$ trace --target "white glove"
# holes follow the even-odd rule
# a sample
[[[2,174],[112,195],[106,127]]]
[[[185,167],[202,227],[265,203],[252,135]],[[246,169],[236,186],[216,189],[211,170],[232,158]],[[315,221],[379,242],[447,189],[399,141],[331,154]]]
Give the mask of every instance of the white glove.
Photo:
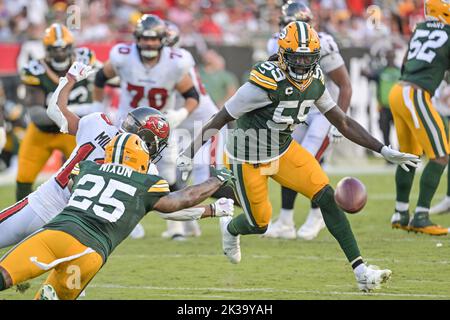
[[[164,113],[164,114],[166,118],[169,123],[171,129],[175,129],[177,127],[188,117],[189,113],[187,109],[183,107],[177,110],[169,110],[165,112]]]
[[[6,135],[6,131],[5,127],[0,127],[0,153],[1,153],[6,143],[7,138]]]
[[[87,78],[91,75],[91,74],[96,72],[96,70],[93,70],[91,66],[86,65],[81,62],[77,61],[75,61],[71,66],[69,70],[68,71],[66,76],[74,78],[74,79],[78,82]]]
[[[180,154],[177,159],[176,162],[177,167],[180,172],[181,172],[182,176],[183,177],[181,177],[183,181],[186,181],[189,175],[193,168],[192,159],[188,157],[183,154]]]
[[[335,144],[340,143],[343,139],[343,135],[339,132],[335,126],[331,126],[328,136],[331,143]]]
[[[408,165],[412,167],[417,168],[420,161],[419,157],[415,155],[406,153],[403,153],[393,149],[389,146],[384,146],[381,150],[380,152],[383,157],[390,162],[400,165],[405,171],[409,172],[409,168],[406,166]]]
[[[213,217],[233,216],[234,212],[234,202],[232,199],[224,198],[220,198],[215,202],[211,205],[213,209]]]

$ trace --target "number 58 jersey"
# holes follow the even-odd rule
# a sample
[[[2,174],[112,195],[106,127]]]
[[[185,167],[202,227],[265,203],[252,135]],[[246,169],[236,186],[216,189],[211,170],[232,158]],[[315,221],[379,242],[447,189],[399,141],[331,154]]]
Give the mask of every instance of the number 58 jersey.
[[[104,149],[106,145],[118,132],[117,127],[113,126],[111,122],[105,114],[101,113],[92,113],[80,119],[76,137],[77,144],[70,156],[60,169],[55,174],[28,197],[30,206],[36,214],[46,222],[50,221],[53,217],[59,214],[67,204],[70,194],[68,187],[69,177],[72,170],[77,163],[83,160],[90,160],[98,162],[103,162],[104,156]]]
[[[426,90],[433,96],[435,91],[440,84],[444,77],[445,71],[449,69],[450,65],[450,43],[449,39],[450,29],[450,25],[443,24],[437,21],[429,21],[418,23],[410,40],[407,54],[403,66],[401,79],[417,85]]]
[[[127,113],[138,107],[152,107],[158,110],[174,109],[175,105],[175,90],[176,85],[189,71],[195,64],[192,56],[188,51],[175,48],[163,47],[160,52],[159,60],[155,65],[149,67],[142,63],[137,46],[134,42],[133,44],[118,44],[111,49],[109,59],[116,73],[120,78],[120,84],[121,90],[119,107],[117,120],[118,118],[119,124],[123,120]]]

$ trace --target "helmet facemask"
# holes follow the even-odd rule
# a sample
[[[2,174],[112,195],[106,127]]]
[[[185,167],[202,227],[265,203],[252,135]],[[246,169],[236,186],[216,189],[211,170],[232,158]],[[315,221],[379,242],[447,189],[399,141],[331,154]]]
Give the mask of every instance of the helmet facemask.
[[[137,46],[140,54],[143,58],[148,59],[152,59],[156,58],[163,47],[166,43],[166,39],[167,35],[166,26],[163,20],[158,17],[154,15],[145,15],[138,21],[134,35],[137,42]],[[140,43],[140,39],[159,39],[160,41],[159,45],[148,45]]]
[[[69,68],[72,61],[73,49],[71,44],[64,46],[47,46],[47,59],[52,68],[57,71],[65,71]]]
[[[320,58],[320,51],[311,53],[312,52],[294,52],[290,51],[280,48],[279,53],[280,64],[288,73],[291,78],[296,81],[301,82],[308,79],[312,77],[314,73]]]

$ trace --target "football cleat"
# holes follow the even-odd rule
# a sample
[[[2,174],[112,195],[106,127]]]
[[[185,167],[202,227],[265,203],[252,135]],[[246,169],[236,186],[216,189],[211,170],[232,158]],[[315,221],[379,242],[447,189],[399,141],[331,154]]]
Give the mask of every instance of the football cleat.
[[[443,200],[434,206],[430,208],[429,214],[432,215],[437,214],[441,214],[450,213],[450,197],[446,196]]]
[[[381,284],[384,283],[391,277],[392,271],[387,269],[381,270],[376,266],[370,265],[365,267],[364,271],[357,275],[355,274],[356,279],[359,290],[365,292],[369,292],[372,290],[381,288]]]
[[[184,234],[184,226],[182,221],[178,221],[168,220],[167,223],[167,230],[162,233],[161,236],[166,239],[170,239],[176,241],[185,241],[186,239],[185,235]]]
[[[297,237],[306,240],[311,240],[317,237],[317,236],[322,229],[325,228],[325,223],[322,216],[321,212],[319,208],[311,208],[305,223],[301,226],[297,232]]]
[[[292,239],[296,239],[296,230],[294,224],[286,224],[279,219],[277,219],[277,220],[269,224],[267,231],[261,236],[264,237],[271,238]]]
[[[435,224],[430,220],[427,212],[419,212],[414,215],[413,219],[409,222],[409,230],[417,233],[417,232],[436,236],[447,235],[449,231],[448,229]]]
[[[201,230],[198,221],[194,220],[190,221],[186,221],[183,223],[184,227],[184,236],[187,237],[197,237],[201,236]]]
[[[404,230],[409,231],[409,223],[410,219],[409,212],[407,211],[396,211],[393,215],[391,219],[391,222],[392,228],[396,229],[400,229]]]
[[[240,236],[234,236],[226,229],[233,217],[225,216],[220,218],[220,226],[222,234],[222,241],[223,251],[231,263],[237,264],[241,261],[240,240]]]
[[[129,236],[130,238],[135,239],[142,239],[145,235],[145,230],[142,224],[138,223],[132,231]]]
[[[55,290],[50,284],[46,284],[45,286],[44,284],[40,291],[39,300],[59,300],[58,296]]]

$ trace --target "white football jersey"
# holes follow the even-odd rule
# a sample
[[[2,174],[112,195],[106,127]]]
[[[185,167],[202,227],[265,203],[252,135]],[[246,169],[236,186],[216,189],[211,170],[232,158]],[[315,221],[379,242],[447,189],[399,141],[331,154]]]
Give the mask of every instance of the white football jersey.
[[[331,72],[344,65],[344,61],[339,51],[339,48],[332,36],[324,32],[318,32],[319,37],[321,46],[321,56],[319,64],[323,72],[327,74]],[[278,53],[278,33],[276,33],[268,40],[267,47],[268,52],[269,56]],[[326,86],[332,98],[337,101],[339,93],[339,90],[336,84],[332,80],[326,81]]]
[[[85,160],[90,160],[99,162],[104,160],[105,147],[108,143],[119,131],[111,122],[105,114],[101,113],[92,113],[80,119],[78,130],[76,136],[77,145],[66,162],[63,165],[54,175],[29,196],[29,204],[34,211],[46,222],[50,221],[51,219],[62,211],[66,205],[70,196],[70,192],[67,186],[69,181],[69,176],[74,166],[79,162]]]
[[[120,77],[121,85],[121,93],[118,113],[117,118],[119,123],[123,120],[127,113],[135,108],[145,106],[149,106],[159,110],[165,110],[175,108],[175,86],[189,71],[195,64],[191,54],[185,50],[178,48],[163,47],[160,52],[159,62],[156,65],[149,67],[142,63],[136,44],[119,44],[113,47],[111,50],[109,59],[116,73]]]

